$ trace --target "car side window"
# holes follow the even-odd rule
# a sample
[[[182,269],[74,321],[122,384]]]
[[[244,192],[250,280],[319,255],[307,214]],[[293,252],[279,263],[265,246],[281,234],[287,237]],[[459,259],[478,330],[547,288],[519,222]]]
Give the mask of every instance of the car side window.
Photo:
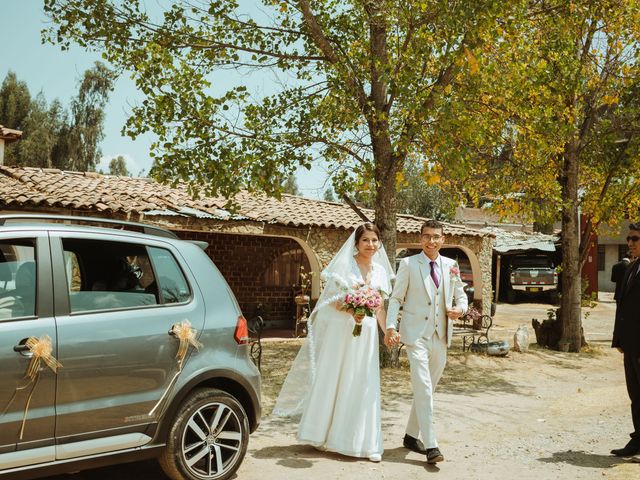
[[[65,269],[67,278],[67,287],[69,295],[71,313],[142,307],[159,304],[156,283],[156,279],[145,246],[133,243],[69,238],[62,240],[64,252]]]
[[[152,260],[154,268],[157,274],[157,279],[162,303],[169,304],[186,302],[190,298],[191,294],[187,281],[174,256],[166,249],[154,247],[149,247],[149,254]]]
[[[34,316],[36,307],[36,295],[37,275],[35,249],[35,239],[0,240],[0,321],[15,318]]]

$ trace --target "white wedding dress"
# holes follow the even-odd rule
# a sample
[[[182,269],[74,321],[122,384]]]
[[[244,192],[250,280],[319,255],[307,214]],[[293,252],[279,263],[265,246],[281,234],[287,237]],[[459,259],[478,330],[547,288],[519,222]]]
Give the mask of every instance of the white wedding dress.
[[[376,318],[368,316],[363,319],[361,335],[355,337],[351,334],[355,323],[351,314],[335,309],[334,302],[344,297],[346,284],[352,285],[365,283],[355,261],[351,256],[349,264],[338,274],[334,272],[329,278],[325,289],[312,316],[307,341],[302,347],[286,380],[273,413],[282,416],[301,416],[297,437],[298,441],[329,451],[356,457],[371,457],[383,454],[381,426],[381,408],[378,329]],[[374,262],[369,285],[384,292],[387,297],[390,292],[390,267],[384,254],[385,265]]]

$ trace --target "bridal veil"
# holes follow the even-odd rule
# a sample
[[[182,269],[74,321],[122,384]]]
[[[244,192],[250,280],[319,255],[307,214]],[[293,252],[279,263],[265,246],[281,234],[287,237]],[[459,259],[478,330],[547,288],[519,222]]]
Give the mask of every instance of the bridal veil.
[[[301,347],[286,378],[276,402],[273,414],[278,416],[297,418],[303,413],[307,399],[316,374],[316,353],[332,339],[328,338],[326,326],[332,321],[344,321],[347,313],[338,311],[334,306],[335,302],[343,299],[346,290],[359,282],[354,273],[356,248],[355,229],[321,274],[321,279],[325,282],[325,286],[308,320],[308,331],[306,340]],[[387,256],[384,247],[380,241],[380,247],[372,258],[373,262],[385,271],[386,283],[382,288],[387,297],[391,292],[391,281],[395,275]]]

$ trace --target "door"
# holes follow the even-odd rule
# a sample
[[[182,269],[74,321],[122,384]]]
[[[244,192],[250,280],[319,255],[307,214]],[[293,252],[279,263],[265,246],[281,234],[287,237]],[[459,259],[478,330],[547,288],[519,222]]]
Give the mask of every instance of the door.
[[[104,235],[89,237],[84,234],[79,237],[69,236],[52,238],[52,254],[56,275],[56,283],[65,286],[57,291],[56,304],[59,346],[59,360],[66,366],[58,378],[56,436],[58,441],[57,458],[66,458],[146,443],[150,439],[141,435],[156,418],[150,414],[168,387],[175,372],[178,341],[168,333],[172,326],[186,319],[198,330],[205,320],[202,301],[190,286],[170,247],[159,242],[154,248],[134,241],[106,240]],[[155,250],[163,251],[163,258],[173,263],[171,296],[162,287],[166,273],[158,271],[153,259]],[[110,437],[118,440],[99,442],[99,451],[91,439]]]
[[[26,344],[28,338],[42,345],[46,341],[50,342],[52,356],[56,357],[56,331],[52,311],[53,307],[48,238],[45,233],[15,235],[11,233],[1,233],[0,238],[0,366],[0,465],[4,469],[52,459],[54,439],[55,412],[54,408],[56,373],[42,363],[33,378],[25,378],[34,356]],[[15,452],[32,449],[33,453]]]

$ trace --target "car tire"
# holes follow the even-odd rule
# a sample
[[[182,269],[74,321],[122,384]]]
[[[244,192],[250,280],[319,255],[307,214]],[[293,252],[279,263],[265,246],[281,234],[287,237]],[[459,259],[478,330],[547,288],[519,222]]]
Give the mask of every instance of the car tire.
[[[513,290],[508,290],[507,293],[506,297],[507,303],[508,303],[512,304],[516,302],[516,292]]]
[[[232,396],[222,391],[214,389],[198,389],[189,394],[180,407],[170,427],[166,445],[159,459],[159,463],[167,476],[174,480],[225,480],[233,476],[243,460],[247,449],[249,437],[249,425],[247,415],[239,402]]]

